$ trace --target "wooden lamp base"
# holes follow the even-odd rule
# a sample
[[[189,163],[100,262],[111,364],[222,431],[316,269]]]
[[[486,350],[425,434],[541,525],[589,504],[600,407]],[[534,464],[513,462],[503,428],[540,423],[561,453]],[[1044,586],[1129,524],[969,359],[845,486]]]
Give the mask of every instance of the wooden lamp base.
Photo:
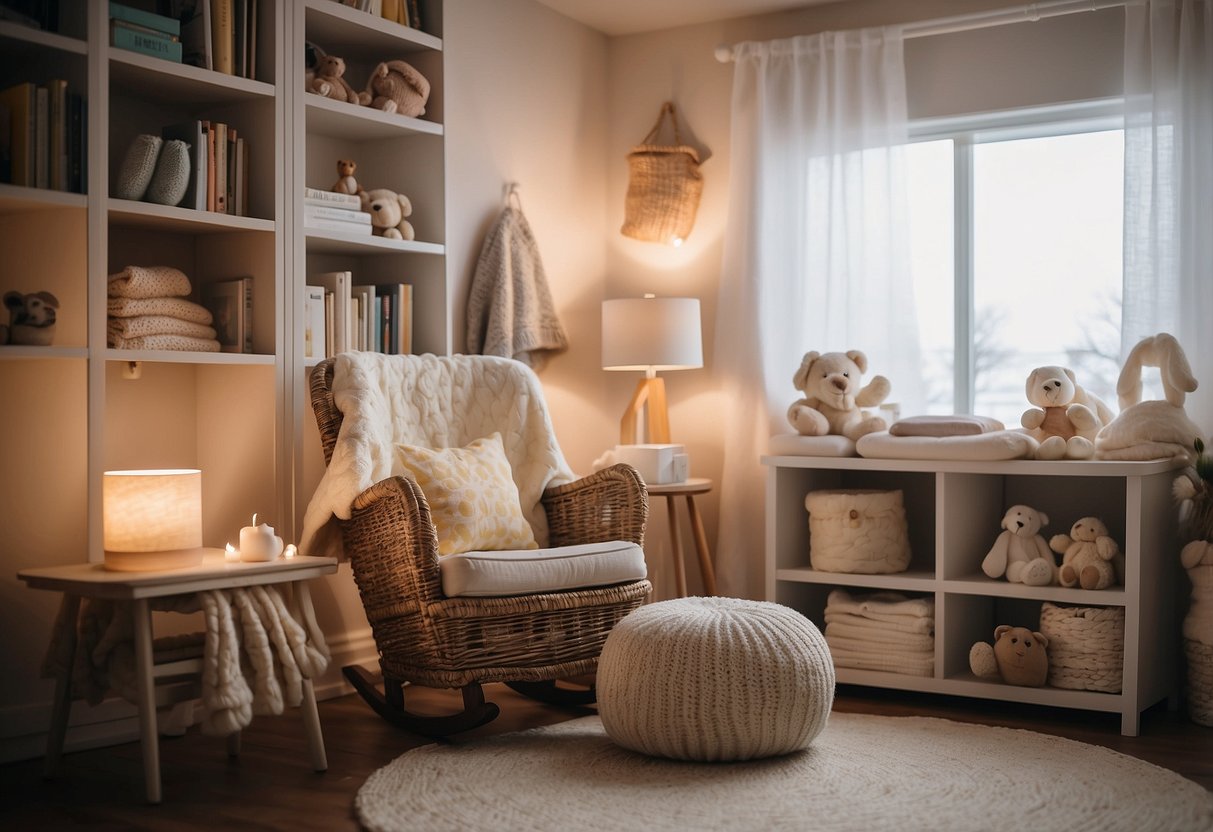
[[[666,394],[664,380],[657,377],[640,380],[629,404],[621,420],[620,444],[628,445],[637,444],[637,438],[641,421],[641,411],[645,410],[646,420],[646,429],[645,434],[647,443],[670,443],[670,436]]]

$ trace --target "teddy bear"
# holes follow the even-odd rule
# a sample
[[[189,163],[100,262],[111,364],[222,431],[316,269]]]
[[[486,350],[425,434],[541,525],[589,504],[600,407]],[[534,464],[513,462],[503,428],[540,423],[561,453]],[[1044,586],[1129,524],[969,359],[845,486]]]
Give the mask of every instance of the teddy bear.
[[[0,344],[47,346],[53,342],[54,331],[59,303],[56,297],[49,292],[41,291],[24,295],[16,291],[9,291],[4,296],[4,305],[9,311],[10,320],[8,326],[0,326]]]
[[[337,193],[356,195],[363,193],[363,189],[354,177],[357,165],[354,161],[338,159],[336,165],[339,177],[336,183],[332,186],[331,190]]]
[[[1021,424],[1040,444],[1034,455],[1038,459],[1090,459],[1094,454],[1094,441],[1100,429],[1112,420],[1111,411],[1102,401],[1079,386],[1072,370],[1058,366],[1042,366],[1031,371],[1025,385],[1026,398],[1034,406],[1022,413]]]
[[[413,227],[405,218],[412,214],[412,206],[408,197],[387,189],[375,189],[361,192],[362,210],[371,214],[372,227],[375,235],[393,239],[413,240],[416,236]]]
[[[1044,685],[1048,675],[1048,640],[1042,633],[1008,625],[1000,625],[995,630],[993,647],[985,642],[975,643],[970,650],[969,661],[972,672],[981,679],[1000,679],[1007,684],[1037,687]]]
[[[1064,588],[1079,585],[1084,589],[1102,589],[1123,581],[1124,567],[1124,558],[1115,540],[1109,536],[1108,530],[1103,521],[1095,517],[1083,517],[1074,523],[1069,534],[1057,534],[1050,539],[1049,545],[1052,550],[1063,556],[1061,565],[1058,570],[1058,581]]]
[[[988,577],[997,579],[1005,575],[1009,582],[1020,583],[1030,586],[1043,586],[1053,584],[1056,573],[1056,564],[1052,552],[1038,531],[1049,522],[1048,516],[1027,505],[1018,504],[1010,507],[1006,512],[1001,524],[1003,530],[982,562],[982,570]]]
[[[325,55],[318,58],[309,90],[320,95],[339,101],[360,105],[367,105],[370,100],[369,94],[356,92],[343,77],[346,67],[343,59],[330,55]]]
[[[883,418],[865,413],[859,408],[880,405],[888,396],[892,386],[885,377],[877,375],[864,387],[860,387],[861,374],[867,370],[867,357],[859,350],[822,353],[814,351],[806,353],[793,379],[793,385],[805,395],[791,405],[787,414],[788,420],[798,433],[805,436],[836,434],[855,440],[867,434],[887,430],[887,424]]]
[[[430,85],[427,79],[411,65],[401,60],[392,60],[378,64],[368,79],[366,91],[362,93],[369,105],[388,113],[397,113],[405,116],[416,117],[424,114],[430,91]]]

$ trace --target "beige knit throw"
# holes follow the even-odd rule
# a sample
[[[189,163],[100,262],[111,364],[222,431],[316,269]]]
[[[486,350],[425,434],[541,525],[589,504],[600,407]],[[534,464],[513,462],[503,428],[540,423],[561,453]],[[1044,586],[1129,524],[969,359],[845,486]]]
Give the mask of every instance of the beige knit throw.
[[[124,270],[109,276],[107,290],[110,297],[137,298],[143,299],[161,297],[183,297],[191,294],[191,285],[187,276],[178,269],[167,266],[127,266]]]
[[[212,313],[205,307],[182,298],[168,297],[160,297],[140,299],[134,298],[111,298],[107,302],[107,310],[110,317],[126,318],[144,315],[166,316],[202,324],[211,325],[213,318]]]
[[[520,208],[508,204],[484,241],[474,275],[467,306],[468,353],[511,357],[537,368],[543,364],[548,354],[567,350],[567,338],[555,311],[536,241]]]

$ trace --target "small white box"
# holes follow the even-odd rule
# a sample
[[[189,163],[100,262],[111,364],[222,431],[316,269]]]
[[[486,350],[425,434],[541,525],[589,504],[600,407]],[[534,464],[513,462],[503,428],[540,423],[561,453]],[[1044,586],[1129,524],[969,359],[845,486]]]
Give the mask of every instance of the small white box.
[[[615,452],[617,461],[631,465],[636,468],[646,483],[657,485],[681,482],[686,480],[689,467],[685,447],[678,444],[638,444],[636,445],[616,445]]]

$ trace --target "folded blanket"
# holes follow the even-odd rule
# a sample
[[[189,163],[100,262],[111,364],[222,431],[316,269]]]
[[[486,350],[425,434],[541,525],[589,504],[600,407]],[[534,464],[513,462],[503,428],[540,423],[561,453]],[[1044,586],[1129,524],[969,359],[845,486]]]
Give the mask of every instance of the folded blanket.
[[[148,350],[191,351],[200,352],[221,352],[221,345],[217,340],[167,334],[140,336],[132,338],[124,338],[109,331],[107,335],[107,340],[110,346],[117,349]]]
[[[166,266],[128,266],[122,271],[108,277],[108,293],[110,297],[141,299],[188,296],[192,290],[188,277],[178,269]]]
[[[881,651],[896,649],[908,652],[915,651],[933,652],[935,640],[933,634],[915,634],[894,632],[862,627],[852,627],[845,624],[827,623],[825,633],[827,639],[835,637],[841,645],[850,649],[862,650],[872,646]]]
[[[207,325],[212,324],[212,313],[201,305],[179,298],[158,297],[145,299],[121,298],[110,298],[107,303],[108,315],[112,318],[126,318],[138,316],[166,316]]]
[[[930,677],[934,676],[934,658],[912,654],[908,655],[896,653],[876,654],[860,653],[830,644],[830,650],[836,668],[849,668],[890,672],[910,675]]]
[[[147,315],[128,318],[109,318],[107,322],[107,331],[109,335],[125,338],[153,335],[178,335],[195,338],[216,339],[216,330],[210,326],[167,316],[155,316]]]
[[[912,598],[895,592],[880,592],[853,596],[843,590],[837,589],[830,592],[827,603],[827,610],[836,613],[849,613],[876,620],[897,621],[893,616],[934,617],[934,600],[926,598]]]
[[[923,618],[908,616],[885,616],[888,620],[874,619],[848,613],[837,612],[827,607],[824,618],[827,625],[834,623],[846,625],[850,627],[896,634],[926,634],[933,633],[935,625],[934,617]]]

